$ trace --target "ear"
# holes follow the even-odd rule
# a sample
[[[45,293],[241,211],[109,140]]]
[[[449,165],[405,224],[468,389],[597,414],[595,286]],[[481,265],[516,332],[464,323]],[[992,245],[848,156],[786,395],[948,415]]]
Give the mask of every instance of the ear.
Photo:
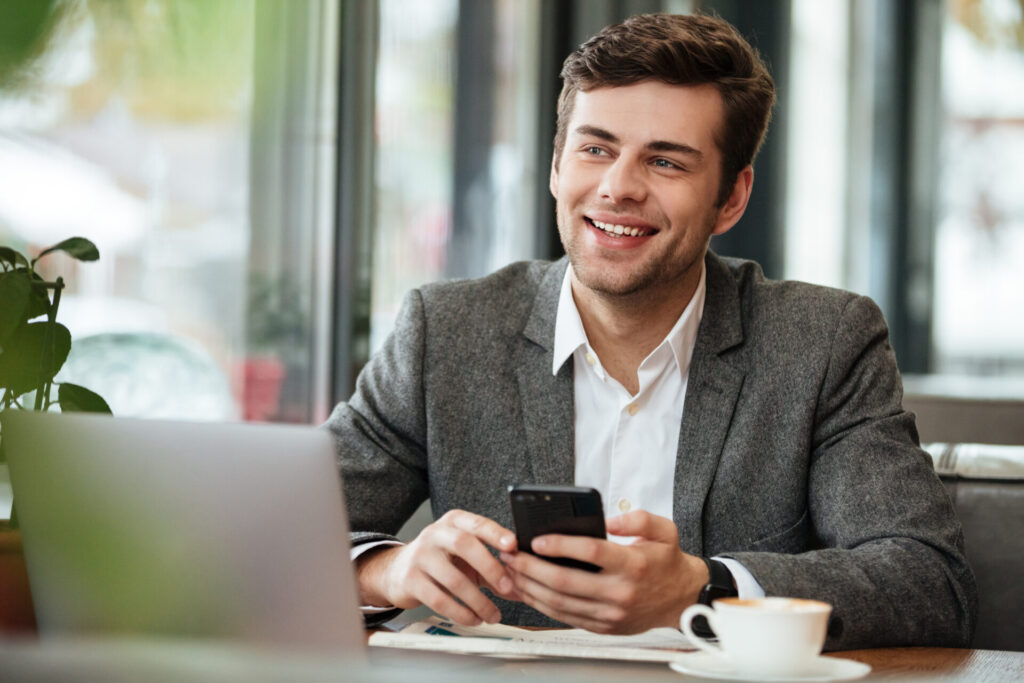
[[[749,164],[738,174],[731,192],[724,205],[720,208],[712,234],[717,235],[724,234],[736,224],[745,212],[751,193],[753,181],[753,167]]]
[[[558,159],[556,154],[553,154],[551,164],[549,180],[549,189],[553,197],[556,199],[558,198],[558,182],[559,178],[558,173]]]

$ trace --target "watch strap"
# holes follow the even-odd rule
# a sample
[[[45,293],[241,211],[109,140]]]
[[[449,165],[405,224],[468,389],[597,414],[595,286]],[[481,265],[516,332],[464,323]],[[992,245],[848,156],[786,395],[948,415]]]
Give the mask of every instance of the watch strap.
[[[736,597],[738,592],[734,584],[732,574],[725,563],[715,559],[706,557],[702,558],[707,566],[709,574],[709,581],[702,589],[698,598],[698,603],[710,606],[714,600],[726,597]],[[691,626],[695,634],[702,638],[713,638],[715,635],[704,616],[698,616],[693,619]]]

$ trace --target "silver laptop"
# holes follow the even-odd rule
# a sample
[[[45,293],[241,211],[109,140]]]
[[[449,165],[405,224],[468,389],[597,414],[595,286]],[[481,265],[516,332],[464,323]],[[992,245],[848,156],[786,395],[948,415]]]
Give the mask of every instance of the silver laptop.
[[[159,421],[81,415],[4,411],[2,429],[40,633],[44,638],[119,635],[215,639],[259,646],[345,654],[361,653],[366,645],[349,554],[347,519],[331,439],[326,431],[312,427]]]

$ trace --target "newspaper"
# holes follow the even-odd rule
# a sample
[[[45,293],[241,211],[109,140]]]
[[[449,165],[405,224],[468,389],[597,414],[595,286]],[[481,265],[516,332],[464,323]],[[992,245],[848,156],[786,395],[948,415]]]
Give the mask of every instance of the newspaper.
[[[473,626],[461,626],[436,616],[396,627],[401,630],[376,632],[369,637],[370,646],[406,648],[505,657],[559,657],[658,662],[672,662],[681,654],[694,649],[682,633],[672,628],[656,628],[640,634],[624,636],[602,635],[578,629],[530,630],[501,624]]]

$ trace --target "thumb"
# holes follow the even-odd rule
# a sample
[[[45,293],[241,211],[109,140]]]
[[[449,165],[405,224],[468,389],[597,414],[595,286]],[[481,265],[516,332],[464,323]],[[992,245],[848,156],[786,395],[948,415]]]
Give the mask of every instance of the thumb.
[[[678,540],[677,526],[671,520],[642,510],[638,510],[611,517],[606,520],[606,526],[608,533],[620,536],[635,536],[651,541],[666,543],[677,544]]]

